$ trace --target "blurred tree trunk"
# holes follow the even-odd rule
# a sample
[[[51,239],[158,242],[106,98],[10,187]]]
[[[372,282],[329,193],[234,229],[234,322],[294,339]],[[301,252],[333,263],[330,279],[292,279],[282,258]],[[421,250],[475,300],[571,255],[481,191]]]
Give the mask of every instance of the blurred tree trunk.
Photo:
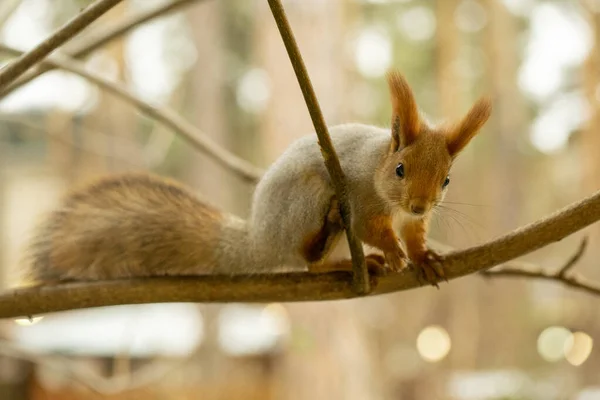
[[[494,234],[515,228],[521,221],[520,206],[524,202],[523,187],[527,184],[524,169],[526,165],[521,157],[518,145],[527,130],[525,104],[517,83],[517,75],[520,61],[518,57],[518,27],[515,18],[500,0],[486,0],[485,3],[490,16],[487,37],[488,42],[484,47],[487,51],[488,67],[491,85],[491,92],[494,102],[494,109],[487,128],[490,147],[496,150],[490,161],[494,168],[491,172],[493,179],[486,178],[486,192],[490,194],[490,204],[495,206]]]
[[[227,149],[231,149],[230,142],[234,139],[227,136],[225,116],[225,107],[223,99],[225,72],[223,48],[224,25],[223,14],[224,2],[209,2],[199,7],[192,7],[189,12],[193,34],[193,38],[197,53],[197,63],[194,69],[192,81],[193,87],[193,99],[187,111],[192,117],[194,124],[215,142]],[[190,158],[190,162],[182,164],[190,166],[184,172],[184,176],[196,186],[201,193],[210,194],[210,201],[220,205],[224,210],[231,210],[234,206],[234,200],[231,195],[231,189],[234,184],[238,184],[231,172],[218,165],[203,155],[185,145],[184,150],[185,157]]]
[[[593,46],[590,52],[589,56],[584,65],[583,76],[584,87],[585,93],[590,109],[589,121],[582,131],[580,144],[581,148],[583,164],[583,195],[587,194],[600,189],[600,161],[598,157],[598,152],[600,148],[600,110],[598,97],[600,81],[600,13],[588,9],[588,18],[592,32],[593,38]],[[591,230],[600,231],[597,226],[589,228]]]
[[[517,43],[519,31],[516,19],[507,9],[501,0],[484,0],[489,22],[483,47],[486,56],[490,93],[494,102],[494,109],[487,125],[485,142],[489,150],[480,149],[478,164],[483,172],[479,174],[479,182],[480,192],[488,195],[482,202],[493,211],[486,221],[491,235],[497,235],[515,228],[527,218],[518,212],[526,208],[527,200],[523,194],[524,188],[527,184],[528,170],[520,154],[518,145],[527,131],[525,104],[517,83],[517,75],[520,62]],[[486,363],[500,362],[504,365],[512,365],[523,355],[507,352],[494,346],[498,332],[503,332],[504,348],[520,348],[524,346],[522,333],[522,322],[523,298],[521,294],[525,293],[526,280],[515,280],[508,284],[481,291],[484,297],[481,308],[486,323],[481,334],[483,347],[479,354],[487,354]],[[504,301],[500,302],[493,300],[501,297]],[[532,196],[534,202],[538,196]],[[507,289],[512,295],[507,296]]]
[[[583,166],[582,171],[583,177],[582,181],[581,196],[585,196],[600,189],[600,158],[598,157],[600,149],[600,100],[599,96],[600,80],[600,14],[595,6],[589,6],[585,11],[591,29],[593,42],[588,58],[583,66],[583,83],[585,95],[589,106],[589,119],[587,125],[583,127],[579,144],[579,152],[581,156]],[[598,261],[600,254],[600,224],[594,224],[583,231],[589,238],[588,248],[578,268],[586,275],[594,279],[599,279],[600,275],[598,271]],[[597,372],[600,367],[600,358],[591,356],[586,362],[584,379],[586,384],[593,384],[597,378]],[[594,309],[591,307],[586,309],[584,318],[589,329],[587,333],[596,338],[600,333],[600,323]]]
[[[463,37],[455,23],[455,16],[459,2],[458,0],[436,1],[437,29],[436,33],[437,47],[437,59],[438,115],[444,118],[453,120],[463,116],[471,100],[464,95],[468,93],[466,89],[469,83],[459,72],[461,49],[464,45]],[[453,343],[453,350],[449,355],[450,363],[453,368],[462,368],[471,369],[476,368],[479,340],[478,296],[479,292],[471,279],[455,282],[442,293],[436,308],[448,331]],[[469,147],[466,157],[459,162],[452,173],[462,178],[453,180],[450,197],[455,197],[457,202],[471,202],[471,193],[477,193],[471,171],[474,171],[474,157],[469,157],[474,151]],[[453,211],[446,211],[439,217],[449,222],[450,232],[454,232],[452,245],[462,247],[470,244],[468,226],[461,216]],[[445,206],[468,214],[472,209],[465,210],[457,205],[449,204]],[[467,330],[470,335],[464,335]]]
[[[192,99],[186,111],[192,116],[191,121],[208,136],[217,143],[229,149],[229,139],[226,135],[225,108],[223,97],[224,88],[223,84],[225,63],[223,51],[224,33],[224,8],[227,2],[207,2],[200,7],[192,7],[189,11],[189,18],[197,54],[197,61],[192,74]],[[206,196],[210,201],[226,210],[231,210],[235,202],[230,193],[234,181],[231,173],[183,143],[182,156],[189,161],[180,164],[188,166],[182,172],[185,181],[190,182],[196,190]],[[216,305],[202,306],[205,329],[203,342],[195,357],[198,362],[197,379],[213,389],[226,386],[228,381],[227,360],[218,345],[218,328],[217,323],[220,307]],[[216,389],[202,395],[208,400],[222,399]]]
[[[437,50],[438,99],[439,103],[438,109],[439,115],[449,118],[458,116],[463,111],[461,106],[462,104],[459,97],[462,93],[460,77],[457,73],[458,56],[461,38],[458,30],[454,22],[454,17],[459,0],[444,0],[436,2],[436,11],[437,28],[436,32]]]
[[[104,143],[104,148],[99,149],[100,153],[108,156],[87,153],[81,154],[84,150],[77,149],[79,168],[75,168],[76,172],[75,179],[83,179],[103,173],[108,169],[114,172],[119,171],[133,164],[141,165],[140,153],[128,155],[127,163],[121,162],[115,155],[119,153],[115,146],[123,140],[132,140],[134,136],[134,129],[136,118],[134,109],[129,105],[111,95],[99,91],[98,102],[91,114],[87,115],[84,119],[83,126],[89,126],[89,130],[81,129],[79,133],[79,139],[85,147],[92,146],[96,143]],[[117,82],[127,82],[127,67],[124,56],[125,46],[125,39],[121,37],[109,43],[101,50],[91,57],[98,57],[104,65],[115,71]],[[123,3],[117,6],[104,16],[105,23],[116,22],[127,16],[127,4]],[[102,141],[97,137],[91,137],[94,131],[102,133]]]
[[[344,99],[340,94],[343,89],[344,79],[342,71],[343,59],[343,14],[346,4],[342,2],[325,2],[311,0],[304,2],[286,2],[286,10],[323,112],[327,124],[331,125],[339,122],[340,109]],[[267,4],[260,4],[257,20],[265,22],[257,25],[257,56],[270,79],[270,102],[261,122],[262,139],[267,163],[273,162],[293,140],[301,136],[313,133],[314,129],[299,86],[282,41]]]

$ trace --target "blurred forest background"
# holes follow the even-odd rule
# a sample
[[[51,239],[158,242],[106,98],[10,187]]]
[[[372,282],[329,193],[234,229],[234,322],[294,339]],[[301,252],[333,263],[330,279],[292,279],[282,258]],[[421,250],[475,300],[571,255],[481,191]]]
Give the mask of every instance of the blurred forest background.
[[[600,338],[599,298],[550,282],[527,279],[486,278],[474,275],[442,285],[439,291],[429,288],[366,299],[323,303],[198,305],[180,304],[125,306],[63,313],[30,320],[0,322],[0,399],[416,399],[520,399],[600,399],[600,353],[594,341]],[[407,76],[424,111],[434,120],[461,116],[479,95],[490,94],[496,103],[491,121],[455,165],[447,200],[458,203],[437,218],[431,235],[439,241],[461,248],[478,244],[541,217],[600,188],[600,2],[594,0],[286,0],[286,9],[329,125],[353,121],[389,126],[390,106],[383,73],[395,66]],[[314,130],[266,0],[188,0],[186,7],[146,23],[81,59],[87,68],[124,87],[151,104],[171,108],[229,150],[259,166],[266,167],[295,139]],[[0,280],[4,288],[14,284],[14,269],[33,224],[70,186],[104,173],[145,169],[184,181],[221,207],[244,217],[248,211],[252,187],[192,148],[176,134],[139,112],[135,107],[75,75],[54,70],[0,99]],[[21,51],[31,48],[84,7],[89,0],[0,0],[0,41]],[[525,258],[546,268],[560,268],[577,248],[584,233],[591,242],[576,270],[599,280],[600,230],[597,224]],[[64,52],[116,23],[170,1],[126,0],[65,46]],[[4,64],[11,56],[0,53]]]

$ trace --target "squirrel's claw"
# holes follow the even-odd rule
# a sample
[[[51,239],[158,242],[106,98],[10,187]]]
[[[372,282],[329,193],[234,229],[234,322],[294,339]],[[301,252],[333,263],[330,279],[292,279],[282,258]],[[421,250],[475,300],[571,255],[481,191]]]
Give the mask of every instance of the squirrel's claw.
[[[366,265],[369,273],[378,276],[383,276],[388,274],[389,270],[385,263],[385,257],[381,255],[377,254],[370,254],[365,257]]]
[[[404,269],[407,265],[407,260],[402,252],[390,252],[385,254],[385,260],[390,269],[395,272],[398,272]]]
[[[439,289],[438,282],[442,279],[447,281],[442,265],[443,258],[439,255],[431,250],[428,249],[414,261],[414,266],[417,271],[417,276],[421,284],[425,283],[434,286]]]

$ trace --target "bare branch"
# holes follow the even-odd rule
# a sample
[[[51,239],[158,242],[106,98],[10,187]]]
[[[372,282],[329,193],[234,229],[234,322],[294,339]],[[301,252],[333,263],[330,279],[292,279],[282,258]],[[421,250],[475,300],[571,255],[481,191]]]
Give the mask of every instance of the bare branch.
[[[581,242],[577,250],[573,255],[558,272],[557,276],[564,278],[567,272],[580,260],[584,253],[587,247],[588,242],[588,238],[584,237]]]
[[[136,27],[153,19],[169,14],[195,2],[205,1],[203,0],[180,0],[166,3],[146,12],[141,13],[123,21],[118,22],[111,27],[108,27],[96,35],[89,38],[74,39],[74,43],[66,49],[66,53],[75,58],[83,58],[115,39],[127,33]],[[0,92],[0,98],[7,96],[15,90],[29,82],[44,73],[53,69],[53,66],[43,65],[36,65],[17,80]]]
[[[548,280],[558,282],[571,287],[596,295],[600,295],[600,283],[595,282],[573,273],[567,273],[581,258],[586,248],[588,241],[586,236],[581,242],[577,250],[567,262],[556,272],[541,268],[537,265],[521,262],[508,263],[502,266],[501,269],[496,270],[482,271],[483,276],[491,278],[494,277],[523,277]]]
[[[318,301],[362,297],[353,290],[351,276],[342,272],[323,274],[297,273],[285,274],[265,274],[222,276],[217,275],[183,278],[154,278],[73,283],[34,288],[23,288],[12,290],[0,295],[0,318],[10,318],[75,309],[124,304],[175,302],[267,302]],[[591,196],[570,205],[543,219],[518,229],[487,243],[467,249],[445,254],[443,263],[448,279],[453,279],[490,268],[531,252],[561,239],[595,222],[600,220],[600,190]],[[418,288],[421,283],[412,268],[405,271],[371,279],[373,290],[369,295],[374,295]],[[578,278],[567,282],[573,286],[583,282]]]
[[[125,89],[109,81],[97,74],[85,70],[84,66],[79,61],[55,54],[42,61],[43,64],[62,69],[81,76],[136,107],[141,111],[179,134],[193,147],[204,153],[218,163],[234,172],[246,181],[255,182],[262,176],[263,171],[255,166],[224,149],[213,141],[205,134],[167,107],[154,107]],[[21,54],[19,50],[0,44],[0,51],[16,54]]]
[[[23,54],[0,71],[0,89],[5,87],[20,76],[29,68],[44,58],[54,50],[66,42],[93,22],[113,7],[123,0],[97,0],[68,22],[56,31],[49,37],[33,49]]]
[[[298,46],[280,0],[268,0],[272,12],[278,27],[300,86],[314,126],[318,138],[319,144],[326,168],[331,178],[339,203],[343,221],[346,227],[346,233],[353,263],[354,286],[358,293],[365,294],[370,291],[369,275],[367,269],[362,244],[356,237],[351,228],[351,217],[349,203],[346,192],[346,179],[336,152],[334,148],[309,76]]]

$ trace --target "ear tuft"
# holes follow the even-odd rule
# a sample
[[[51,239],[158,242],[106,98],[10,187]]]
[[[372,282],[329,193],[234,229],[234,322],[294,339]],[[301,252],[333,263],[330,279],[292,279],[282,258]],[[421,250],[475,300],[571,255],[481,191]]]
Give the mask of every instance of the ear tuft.
[[[418,108],[412,91],[408,83],[401,73],[397,71],[389,71],[387,74],[387,80],[390,92],[392,105],[392,151],[396,151],[401,147],[409,146],[417,137],[420,131],[420,118]]]
[[[453,157],[457,156],[466,146],[477,133],[490,117],[492,109],[492,103],[490,98],[481,98],[475,103],[466,115],[447,135],[447,145],[449,153]]]

